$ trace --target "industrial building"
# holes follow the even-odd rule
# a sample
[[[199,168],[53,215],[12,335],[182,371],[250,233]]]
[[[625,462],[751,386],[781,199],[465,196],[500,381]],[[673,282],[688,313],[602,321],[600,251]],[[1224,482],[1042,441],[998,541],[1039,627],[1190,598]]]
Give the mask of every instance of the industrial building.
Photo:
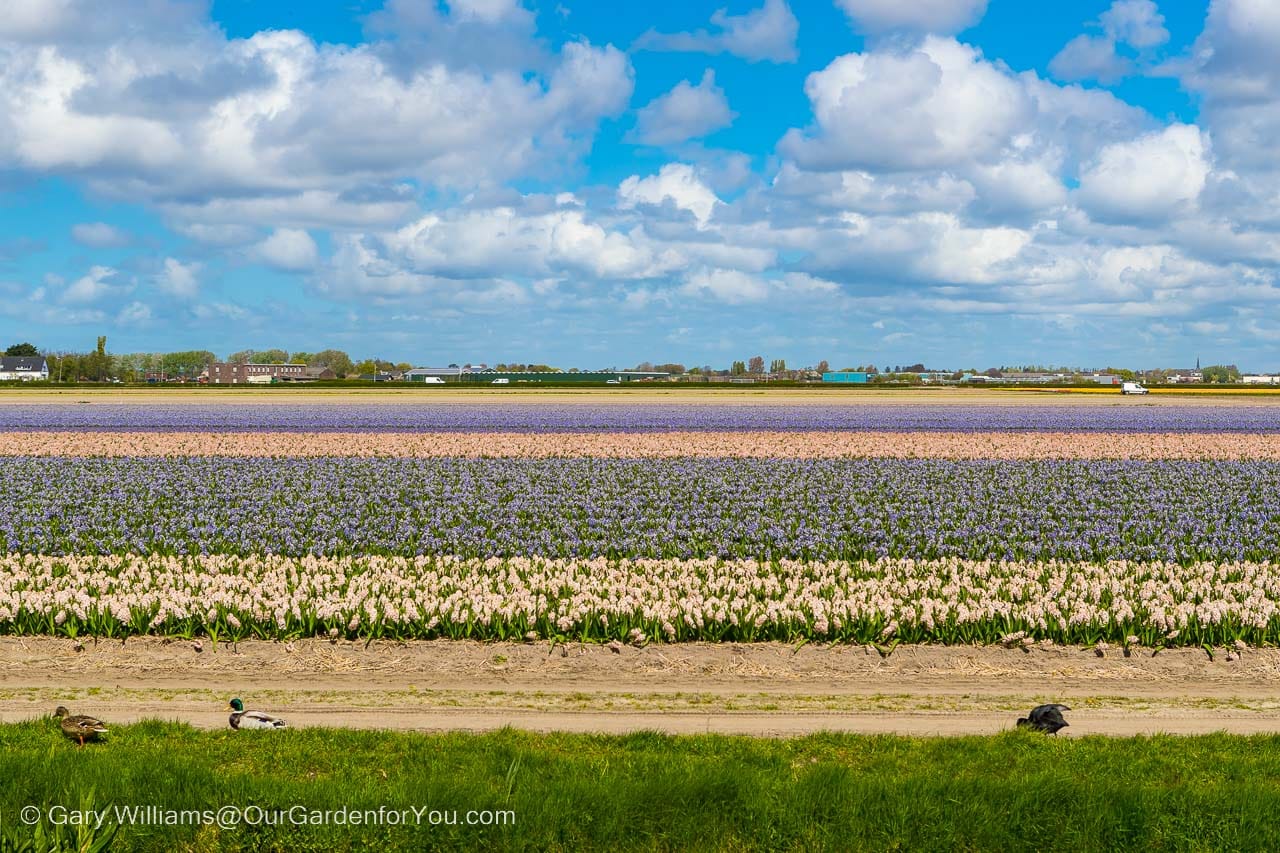
[[[405,382],[425,382],[429,378],[441,378],[447,383],[472,384],[494,384],[495,380],[507,380],[499,384],[620,384],[638,381],[659,381],[669,379],[669,373],[652,371],[587,371],[575,372],[553,371],[534,371],[524,372],[502,371],[482,366],[476,367],[416,368],[406,371],[402,377]]]
[[[835,372],[827,372],[822,374],[822,382],[827,383],[864,384],[868,383],[868,373],[857,371],[837,371]]]

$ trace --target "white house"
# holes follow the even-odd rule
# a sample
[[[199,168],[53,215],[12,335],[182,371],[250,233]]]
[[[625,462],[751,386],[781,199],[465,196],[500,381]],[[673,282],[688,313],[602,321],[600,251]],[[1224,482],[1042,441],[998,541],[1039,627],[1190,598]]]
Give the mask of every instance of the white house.
[[[1262,384],[1271,385],[1280,384],[1280,376],[1272,375],[1246,375],[1242,377],[1243,384]]]
[[[9,381],[18,380],[25,381],[42,380],[46,381],[50,378],[46,359],[42,356],[6,356],[0,358],[0,381]]]

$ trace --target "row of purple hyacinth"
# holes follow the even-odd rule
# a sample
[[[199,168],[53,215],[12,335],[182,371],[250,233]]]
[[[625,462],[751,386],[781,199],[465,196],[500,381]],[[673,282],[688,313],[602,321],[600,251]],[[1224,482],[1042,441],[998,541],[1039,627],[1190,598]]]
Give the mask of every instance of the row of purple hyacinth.
[[[1187,432],[1280,433],[1280,405],[1208,406],[1145,405],[1128,400],[1111,405],[1048,406],[1031,404],[979,405],[835,405],[623,404],[590,405],[426,403],[396,404],[82,404],[0,405],[0,432],[30,430],[55,431],[180,431],[553,432],[782,431],[938,431]]]
[[[853,560],[889,557],[1033,561],[1275,561],[1280,550],[1280,462],[992,461],[842,459],[337,459],[123,458],[13,457],[0,463],[0,488],[6,508],[0,519],[0,552],[47,554],[161,554],[414,555],[586,557]]]

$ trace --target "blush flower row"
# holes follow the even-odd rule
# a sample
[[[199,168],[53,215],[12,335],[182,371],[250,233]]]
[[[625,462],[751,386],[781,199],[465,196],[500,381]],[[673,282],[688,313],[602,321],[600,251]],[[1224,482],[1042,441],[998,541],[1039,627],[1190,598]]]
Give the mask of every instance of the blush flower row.
[[[1087,459],[1280,460],[1280,434],[1199,433],[929,432],[778,431],[629,433],[508,433],[194,432],[106,432],[28,431],[0,433],[0,456],[165,456],[238,457],[545,458],[568,457],[621,458],[668,458],[691,457],[818,459],[826,458]]]
[[[114,637],[147,634],[221,639],[314,637],[415,639],[691,641],[825,640],[858,643],[922,642],[956,644],[1052,640],[1065,644],[1219,645],[1280,643],[1280,567],[1269,563],[1153,563],[993,562],[956,559],[835,562],[415,557],[147,556],[10,556],[0,557],[0,633]]]

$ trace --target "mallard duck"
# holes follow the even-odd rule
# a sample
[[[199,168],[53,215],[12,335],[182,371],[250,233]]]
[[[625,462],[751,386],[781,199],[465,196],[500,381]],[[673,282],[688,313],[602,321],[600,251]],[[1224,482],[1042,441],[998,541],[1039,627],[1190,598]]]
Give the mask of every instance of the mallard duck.
[[[1068,726],[1061,712],[1071,709],[1067,706],[1055,703],[1038,706],[1032,710],[1027,718],[1019,718],[1016,724],[1019,728],[1024,727],[1049,734],[1056,735],[1059,730]]]
[[[232,712],[229,719],[231,729],[281,729],[287,726],[285,720],[259,711],[245,711],[242,699],[234,698],[229,702],[229,708]]]
[[[88,715],[71,715],[67,708],[59,705],[54,712],[55,717],[60,718],[60,728],[67,737],[77,740],[81,748],[87,740],[96,740],[102,734],[109,731],[101,721]]]

